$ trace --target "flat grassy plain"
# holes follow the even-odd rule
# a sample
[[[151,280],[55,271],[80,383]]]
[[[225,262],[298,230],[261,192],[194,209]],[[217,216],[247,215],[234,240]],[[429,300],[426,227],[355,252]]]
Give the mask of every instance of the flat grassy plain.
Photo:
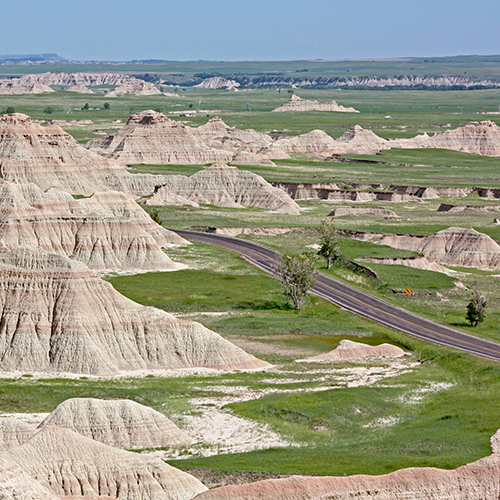
[[[201,412],[195,401],[205,398],[208,406],[224,400],[234,389],[234,400],[223,403],[221,411],[278,433],[290,446],[217,452],[217,446],[198,445],[180,454],[165,450],[171,464],[188,470],[207,469],[215,475],[243,472],[318,474],[384,473],[407,466],[456,467],[489,454],[489,438],[500,426],[500,372],[498,364],[416,340],[342,310],[312,295],[298,312],[287,307],[277,282],[231,253],[205,244],[167,250],[172,258],[190,267],[176,272],[106,277],[118,291],[134,300],[201,323],[275,366],[271,371],[226,373],[199,371],[165,377],[49,379],[25,376],[14,379],[0,378],[0,411],[4,413],[48,412],[68,397],[130,398],[161,411],[182,426]],[[62,126],[81,142],[111,133],[123,125],[131,112],[155,108],[194,127],[219,114],[228,125],[259,130],[278,135],[293,135],[320,128],[336,138],[355,123],[371,129],[383,137],[408,137],[422,132],[437,133],[476,120],[500,118],[478,113],[499,111],[500,90],[455,91],[451,92],[296,89],[299,96],[324,101],[333,99],[362,111],[358,114],[326,113],[270,113],[289,98],[286,89],[251,89],[233,92],[187,88],[178,90],[179,97],[107,97],[103,95],[74,95],[63,91],[41,96],[0,96],[0,109],[10,106],[39,120],[91,120],[82,124],[68,121]],[[408,309],[467,332],[500,342],[499,282],[497,272],[454,268],[451,275],[381,264],[368,265],[377,272],[377,280],[340,264],[328,271],[333,276]],[[434,186],[500,187],[500,160],[440,150],[395,150],[364,158],[396,165],[315,161],[301,157],[276,162],[277,167],[245,167],[274,182],[358,182]],[[500,227],[493,224],[498,201],[471,196],[399,203],[368,202],[357,206],[390,208],[400,217],[352,216],[334,218],[334,225],[343,230],[427,235],[451,226],[472,227],[500,241]],[[317,200],[300,201],[302,212],[296,216],[269,213],[258,209],[156,207],[165,227],[288,227],[292,232],[277,236],[248,236],[254,240],[291,253],[312,251],[319,238],[316,228],[338,204]],[[304,364],[295,361],[333,349],[342,338],[376,345],[387,341],[402,347],[409,354],[399,362]],[[345,237],[338,240],[343,254],[352,262],[361,257],[407,257],[415,254]],[[466,326],[465,315],[469,287],[477,281],[488,294],[487,318],[476,330]],[[203,167],[187,165],[138,165],[130,171],[190,175]],[[421,72],[443,71],[445,65],[456,74],[470,62],[459,60],[418,63]],[[489,206],[492,212],[439,213],[437,209],[440,203]],[[369,61],[331,66],[331,71],[366,74],[375,67]],[[484,61],[477,78],[498,72],[494,61]],[[201,110],[195,118],[179,118],[175,113],[197,107],[201,97]],[[237,72],[242,68],[205,64],[204,71]],[[394,61],[383,68],[389,74],[399,74],[407,63]],[[248,66],[246,71],[281,71],[279,66]],[[311,72],[330,63],[315,62],[307,67]],[[160,66],[144,65],[143,71],[160,71]],[[296,69],[304,69],[309,62],[299,61]],[[201,66],[193,63],[188,71],[197,72]],[[325,272],[324,261],[318,260],[318,269]],[[235,397],[245,391],[254,398]],[[49,115],[43,112],[49,105],[55,110]],[[408,287],[415,292],[408,296],[402,292]],[[200,456],[210,447],[212,456]],[[187,71],[188,62],[177,67]],[[81,109],[88,102],[90,110]]]

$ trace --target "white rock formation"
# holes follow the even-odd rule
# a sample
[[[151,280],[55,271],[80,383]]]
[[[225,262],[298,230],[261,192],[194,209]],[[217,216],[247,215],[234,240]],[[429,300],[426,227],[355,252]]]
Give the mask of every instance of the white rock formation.
[[[286,158],[288,153],[309,153],[317,155],[326,156],[334,153],[337,147],[337,141],[321,130],[314,130],[302,135],[287,137],[279,137],[270,147],[270,157],[275,159]]]
[[[108,97],[114,97],[124,95],[135,95],[139,96],[158,95],[162,94],[160,90],[152,83],[141,80],[132,80],[130,81],[126,81],[116,88],[110,91],[105,95]]]
[[[0,418],[0,451],[6,450],[21,445],[33,436],[37,429],[22,421],[14,418]]]
[[[81,94],[94,94],[94,92],[86,86],[82,84],[76,84],[67,88],[66,91],[73,92]]]
[[[12,251],[0,253],[0,371],[65,372],[107,375],[146,369],[174,369],[190,367],[202,367],[224,369],[248,369],[266,367],[270,365],[246,353],[210,330],[197,323],[177,319],[164,311],[139,305],[121,295],[108,283],[99,278],[83,264],[36,248],[23,246]]]
[[[37,83],[33,84],[25,84],[16,79],[10,80],[0,80],[0,95],[11,95],[34,94],[40,94],[51,93],[55,91],[46,85],[41,84]]]
[[[365,129],[358,125],[354,125],[339,138],[336,141],[335,154],[375,154],[381,150],[390,149],[391,147],[388,141],[380,137],[370,130]]]
[[[52,188],[59,188],[74,194],[90,195],[96,191],[111,189],[129,192],[136,195],[150,194],[161,180],[162,176],[128,173],[125,169],[78,144],[74,138],[56,125],[43,126],[33,123],[29,116],[18,113],[0,115],[0,178],[17,183],[34,183],[44,190]]]
[[[215,164],[196,173],[191,176],[174,175],[170,176],[167,183],[159,188],[151,198],[145,202],[150,205],[168,205],[168,204],[197,206],[201,204],[211,204],[219,206],[240,208],[247,206],[253,206],[283,213],[299,214],[299,206],[283,191],[272,186],[260,176],[252,172],[239,169],[222,164]]]
[[[121,164],[204,164],[222,161],[228,161],[233,157],[233,152],[211,148],[196,136],[195,129],[184,126],[181,122],[172,120],[160,113],[149,110],[131,116],[126,125],[115,134],[105,139],[91,141],[87,146],[91,149],[117,161]]]
[[[240,84],[234,80],[230,80],[223,77],[212,77],[204,79],[200,84],[195,85],[195,87],[212,89],[216,89],[227,88],[231,90],[236,88],[240,86]]]
[[[61,496],[111,496],[121,500],[189,500],[207,489],[200,481],[188,474],[168,465],[160,459],[114,448],[85,437],[70,430],[56,427],[45,427],[38,432],[27,442],[21,446],[4,452],[0,455],[0,459],[6,459],[19,465],[34,479],[56,495]]]
[[[320,361],[357,360],[367,358],[394,358],[404,356],[404,351],[399,347],[388,344],[381,344],[376,346],[372,346],[365,344],[344,339],[340,341],[336,348],[329,352],[307,358],[302,361]]]
[[[125,82],[135,80],[135,78],[123,73],[111,73],[107,72],[99,73],[92,73],[84,72],[78,73],[56,72],[46,72],[48,73],[32,74],[23,75],[19,80],[20,84],[28,85],[39,84],[50,86],[62,86],[83,85],[88,86],[111,85],[120,85]]]
[[[489,120],[478,122],[471,122],[464,126],[456,129],[446,131],[440,134],[436,134],[424,142],[424,147],[447,149],[468,153],[490,156],[500,156],[500,127],[495,123]]]
[[[39,428],[50,426],[55,426],[67,428],[82,435],[110,446],[128,449],[136,449],[185,446],[190,444],[194,441],[170,420],[162,414],[153,409],[130,400],[107,400],[88,398],[72,398],[63,402],[40,424]]]
[[[288,102],[272,110],[274,112],[294,112],[317,111],[343,112],[358,113],[360,112],[352,107],[345,107],[334,101],[324,103],[314,100],[309,100],[301,98],[292,93]]]
[[[378,243],[396,248],[411,250],[420,253],[432,261],[437,261],[447,265],[482,268],[487,269],[500,267],[500,246],[487,235],[470,228],[451,227],[426,237],[420,236],[389,234],[383,236]]]
[[[0,180],[0,239],[2,248],[12,250],[21,245],[39,246],[45,250],[69,257],[84,263],[94,269],[123,270],[170,270],[178,268],[161,249],[188,242],[176,234],[161,227],[136,203],[131,195],[112,191],[94,193],[90,198],[77,200],[64,191],[53,189],[44,192],[34,184],[17,184]]]
[[[213,117],[205,124],[191,130],[197,138],[209,147],[228,151],[234,154],[242,151],[256,154],[260,153],[263,148],[267,148],[273,143],[273,139],[269,135],[250,129],[238,129],[235,127],[230,127],[219,117]]]

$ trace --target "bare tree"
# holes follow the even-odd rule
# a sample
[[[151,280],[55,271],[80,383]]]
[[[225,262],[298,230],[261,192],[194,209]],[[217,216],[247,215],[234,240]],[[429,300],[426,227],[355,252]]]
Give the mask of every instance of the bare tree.
[[[466,318],[469,322],[471,327],[477,327],[478,324],[483,321],[485,317],[486,299],[486,295],[479,290],[477,283],[475,283],[471,295],[471,300],[467,306],[466,313]]]
[[[326,258],[327,264],[327,269],[329,269],[334,262],[341,257],[341,255],[337,239],[336,230],[333,224],[323,221],[318,229],[320,233],[320,244],[321,246],[318,252],[319,255]]]
[[[294,309],[299,309],[308,291],[314,284],[317,273],[314,264],[314,258],[310,255],[306,254],[302,254],[298,256],[292,256],[284,254],[275,269],[277,279],[281,282],[288,305],[291,300]]]

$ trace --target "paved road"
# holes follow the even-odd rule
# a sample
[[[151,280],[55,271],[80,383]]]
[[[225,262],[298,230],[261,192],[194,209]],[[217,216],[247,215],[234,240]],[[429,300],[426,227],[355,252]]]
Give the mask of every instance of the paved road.
[[[392,305],[384,301],[338,281],[323,274],[319,274],[311,292],[345,309],[425,341],[458,349],[474,355],[500,361],[500,344],[489,342],[441,325]],[[245,259],[268,273],[273,274],[276,263],[280,260],[281,254],[274,250],[253,242],[236,238],[192,231],[173,230],[182,237],[200,242],[214,244],[242,255]]]

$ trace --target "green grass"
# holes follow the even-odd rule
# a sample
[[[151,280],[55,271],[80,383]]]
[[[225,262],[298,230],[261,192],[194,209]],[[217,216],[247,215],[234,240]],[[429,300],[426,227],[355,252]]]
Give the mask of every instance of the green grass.
[[[169,462],[184,469],[207,467],[221,471],[252,470],[274,473],[296,473],[325,475],[380,474],[409,466],[453,468],[490,454],[489,439],[499,426],[499,404],[493,395],[500,387],[500,372],[495,364],[472,359],[465,355],[440,352],[433,349],[433,360],[422,365],[413,372],[382,383],[375,387],[343,388],[328,391],[280,394],[265,396],[257,400],[231,404],[229,408],[240,416],[268,424],[300,446],[290,449],[274,449],[249,453]],[[436,383],[447,383],[439,389]]]

